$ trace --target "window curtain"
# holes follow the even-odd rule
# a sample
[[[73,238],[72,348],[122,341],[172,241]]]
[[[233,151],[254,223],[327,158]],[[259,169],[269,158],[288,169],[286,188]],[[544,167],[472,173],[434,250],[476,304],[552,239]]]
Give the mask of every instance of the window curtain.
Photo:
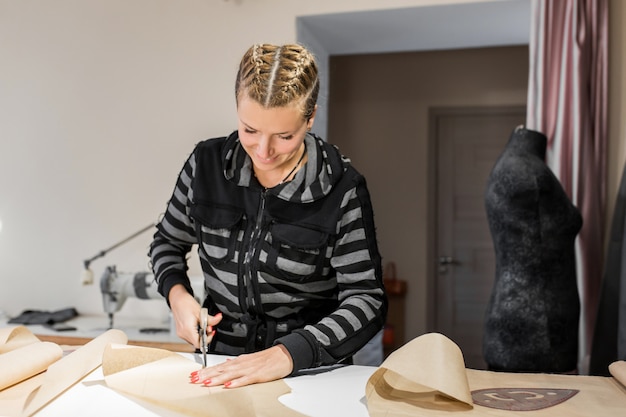
[[[581,301],[580,366],[579,372],[585,373],[593,335],[603,271],[603,257],[606,193],[606,177],[608,130],[608,0],[531,0],[530,62],[527,117],[527,128],[543,132],[548,138],[546,162],[559,179],[574,205],[579,209],[583,218],[583,225],[577,239],[578,283]]]

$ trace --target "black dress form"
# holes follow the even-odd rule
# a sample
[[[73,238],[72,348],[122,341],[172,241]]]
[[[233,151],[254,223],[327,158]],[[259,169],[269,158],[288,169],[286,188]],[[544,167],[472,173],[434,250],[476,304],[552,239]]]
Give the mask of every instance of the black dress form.
[[[518,127],[513,132],[502,154],[497,161],[489,177],[485,199],[488,220],[496,256],[496,276],[486,315],[483,349],[484,358],[490,369],[514,372],[574,372],[577,367],[580,304],[576,279],[575,239],[582,225],[581,214],[572,204],[558,180],[545,163],[547,139],[543,134]]]

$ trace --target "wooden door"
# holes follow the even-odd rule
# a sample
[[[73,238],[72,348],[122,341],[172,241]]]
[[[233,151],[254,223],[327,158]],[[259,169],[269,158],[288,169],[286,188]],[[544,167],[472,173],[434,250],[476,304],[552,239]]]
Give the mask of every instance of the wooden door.
[[[467,367],[484,370],[486,366],[482,356],[482,345],[484,317],[495,275],[495,258],[492,240],[485,212],[484,195],[489,174],[515,126],[525,123],[525,107],[481,107],[477,108],[444,108],[431,110],[430,136],[436,155],[436,214],[434,282],[432,286],[436,302],[434,309],[435,319],[435,330],[452,339],[462,350]]]

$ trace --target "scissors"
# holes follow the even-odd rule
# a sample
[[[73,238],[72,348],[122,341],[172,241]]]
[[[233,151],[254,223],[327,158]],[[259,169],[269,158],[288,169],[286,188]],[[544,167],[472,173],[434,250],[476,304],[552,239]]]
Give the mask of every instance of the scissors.
[[[200,315],[198,330],[200,338],[200,349],[202,353],[202,364],[204,369],[207,365],[207,348],[206,337],[207,337],[206,333],[208,325],[208,308],[201,308]]]

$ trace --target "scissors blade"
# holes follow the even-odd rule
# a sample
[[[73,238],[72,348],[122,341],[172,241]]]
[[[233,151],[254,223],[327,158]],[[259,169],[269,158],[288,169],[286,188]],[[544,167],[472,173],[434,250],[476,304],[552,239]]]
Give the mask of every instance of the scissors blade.
[[[207,352],[206,333],[208,325],[208,308],[202,308],[200,314],[200,337],[201,339],[200,344],[201,344],[200,348],[202,352],[203,368],[205,368],[207,364]]]

